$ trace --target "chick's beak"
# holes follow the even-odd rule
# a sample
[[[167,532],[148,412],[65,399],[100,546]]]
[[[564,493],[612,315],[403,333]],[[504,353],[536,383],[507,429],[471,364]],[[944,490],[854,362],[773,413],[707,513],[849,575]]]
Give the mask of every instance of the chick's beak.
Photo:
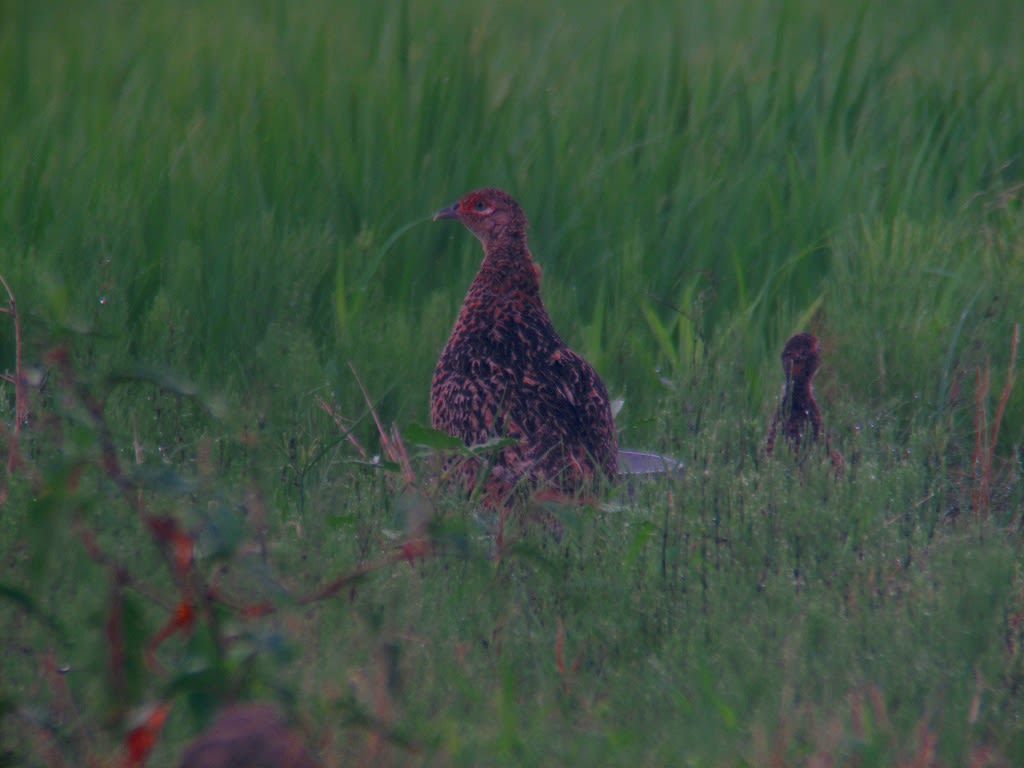
[[[458,218],[458,205],[456,202],[437,211],[433,216],[433,221]]]

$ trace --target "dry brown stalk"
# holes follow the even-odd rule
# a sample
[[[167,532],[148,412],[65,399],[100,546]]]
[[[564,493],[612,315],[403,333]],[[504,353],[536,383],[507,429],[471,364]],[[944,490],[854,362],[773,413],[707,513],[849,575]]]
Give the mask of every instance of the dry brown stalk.
[[[987,362],[983,371],[980,367],[976,371],[975,402],[975,446],[973,458],[974,480],[972,488],[972,507],[977,515],[987,519],[994,485],[995,465],[995,451],[1002,422],[1015,380],[1015,366],[1019,344],[1020,327],[1019,323],[1014,325],[1011,341],[1009,367],[1005,383],[998,399],[994,416],[989,424],[986,408],[991,380],[991,366]]]

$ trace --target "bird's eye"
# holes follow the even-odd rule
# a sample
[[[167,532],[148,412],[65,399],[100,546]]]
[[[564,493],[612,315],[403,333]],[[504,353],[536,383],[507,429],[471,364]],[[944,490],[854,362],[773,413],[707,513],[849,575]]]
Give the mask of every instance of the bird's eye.
[[[475,202],[473,207],[477,211],[483,212],[488,208],[487,204],[484,200],[480,199]]]

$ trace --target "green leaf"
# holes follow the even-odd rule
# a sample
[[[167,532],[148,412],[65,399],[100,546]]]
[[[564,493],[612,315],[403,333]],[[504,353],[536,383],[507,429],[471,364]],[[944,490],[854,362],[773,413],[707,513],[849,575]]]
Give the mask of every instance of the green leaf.
[[[398,463],[384,460],[350,460],[343,463],[369,467],[374,469],[392,472],[400,472],[401,468]]]
[[[328,513],[325,518],[325,523],[334,530],[351,529],[355,527],[358,521],[357,514],[350,512],[342,513]]]
[[[48,482],[57,481],[54,486],[32,501],[29,507],[27,518],[29,531],[29,565],[28,570],[30,581],[37,585],[46,572],[55,539],[59,534],[59,528],[57,518],[64,505],[66,486],[62,475],[47,477]]]
[[[196,385],[172,372],[149,366],[131,366],[110,372],[105,378],[107,384],[112,387],[122,384],[139,382],[152,384],[169,392],[187,397],[197,397],[200,391]]]
[[[467,455],[473,456],[488,452],[516,444],[517,440],[513,438],[503,437],[495,437],[481,443],[471,446],[463,446],[462,452]]]
[[[122,368],[109,373],[105,378],[105,383],[111,388],[128,383],[146,383],[151,384],[167,392],[194,400],[204,407],[213,417],[220,417],[225,413],[226,405],[220,398],[204,395],[196,384],[170,371],[155,367],[138,365]]]
[[[55,632],[63,643],[67,641],[69,635],[57,619],[40,608],[33,597],[26,591],[8,583],[0,582],[0,597],[13,603],[28,615],[36,619]]]
[[[224,691],[226,679],[223,665],[211,665],[189,671],[179,675],[171,680],[166,687],[164,693],[165,697],[169,699],[181,694],[219,694]]]
[[[657,529],[655,525],[648,520],[638,522],[629,547],[624,557],[624,563],[628,565],[633,565],[644,550],[645,546]]]
[[[201,527],[199,531],[199,548],[204,558],[223,559],[230,558],[237,550],[243,539],[245,532],[244,520],[239,512],[221,504],[216,504],[204,512]]]
[[[148,671],[145,661],[145,652],[150,636],[150,627],[145,618],[144,605],[138,597],[126,592],[121,593],[121,616],[124,647],[124,663],[123,672],[126,691],[132,704],[138,704],[144,692]]]
[[[650,330],[669,365],[675,368],[679,363],[677,351],[672,341],[670,329],[665,326],[647,302],[643,301],[639,305]]]
[[[416,423],[411,423],[403,431],[403,437],[408,441],[414,444],[441,450],[459,449],[464,447],[463,441],[443,431],[423,426]]]

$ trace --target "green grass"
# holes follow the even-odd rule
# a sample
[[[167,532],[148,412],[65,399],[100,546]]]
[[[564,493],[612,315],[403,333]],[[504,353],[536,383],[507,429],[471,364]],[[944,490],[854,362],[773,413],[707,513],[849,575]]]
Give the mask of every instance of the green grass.
[[[0,618],[7,628],[0,671],[0,761],[45,764],[48,743],[74,765],[89,756],[115,760],[134,708],[170,695],[176,703],[150,764],[168,766],[219,698],[231,693],[274,699],[295,714],[328,764],[377,762],[371,721],[389,735],[386,760],[427,764],[800,765],[828,755],[838,764],[894,765],[934,749],[939,765],[960,765],[991,748],[995,765],[1024,764],[1020,457],[1024,395],[1012,388],[997,438],[989,506],[979,509],[978,421],[994,422],[1024,290],[1024,59],[1018,41],[1024,7],[1011,1],[862,4],[718,2],[688,9],[657,1],[627,8],[590,4],[223,2],[167,5],[104,2],[57,9],[16,1],[0,4],[0,271],[18,297],[27,364],[50,369],[19,447],[26,464],[4,481],[10,497],[0,511]],[[323,397],[372,456],[381,449],[351,362],[385,425],[425,423],[430,374],[481,254],[463,229],[428,221],[432,210],[483,184],[505,186],[524,204],[553,322],[627,403],[618,420],[624,445],[665,450],[687,461],[687,475],[596,511],[565,512],[567,534],[559,546],[535,532],[499,564],[470,509],[401,490],[396,473],[368,467],[316,400]],[[274,616],[248,620],[227,609],[202,617],[193,636],[166,639],[147,668],[142,649],[165,621],[181,587],[100,462],[99,430],[75,385],[101,396],[118,456],[146,485],[146,507],[200,532],[203,580],[215,573],[241,601],[274,599]],[[848,468],[837,480],[821,455],[800,467],[786,454],[767,462],[758,450],[782,380],[777,356],[788,334],[806,328],[822,338],[826,357],[816,383],[826,420]],[[427,508],[443,555],[379,568],[334,597],[299,607],[289,599],[389,553]],[[113,674],[106,620],[123,594],[127,648],[123,680]],[[134,576],[121,590],[81,544],[85,529]],[[0,315],[0,368],[14,367],[14,325]],[[46,352],[63,341],[76,369],[70,385]],[[0,414],[12,429],[14,387],[0,382]],[[43,674],[49,654],[70,673]],[[237,636],[227,653],[209,638]]]

